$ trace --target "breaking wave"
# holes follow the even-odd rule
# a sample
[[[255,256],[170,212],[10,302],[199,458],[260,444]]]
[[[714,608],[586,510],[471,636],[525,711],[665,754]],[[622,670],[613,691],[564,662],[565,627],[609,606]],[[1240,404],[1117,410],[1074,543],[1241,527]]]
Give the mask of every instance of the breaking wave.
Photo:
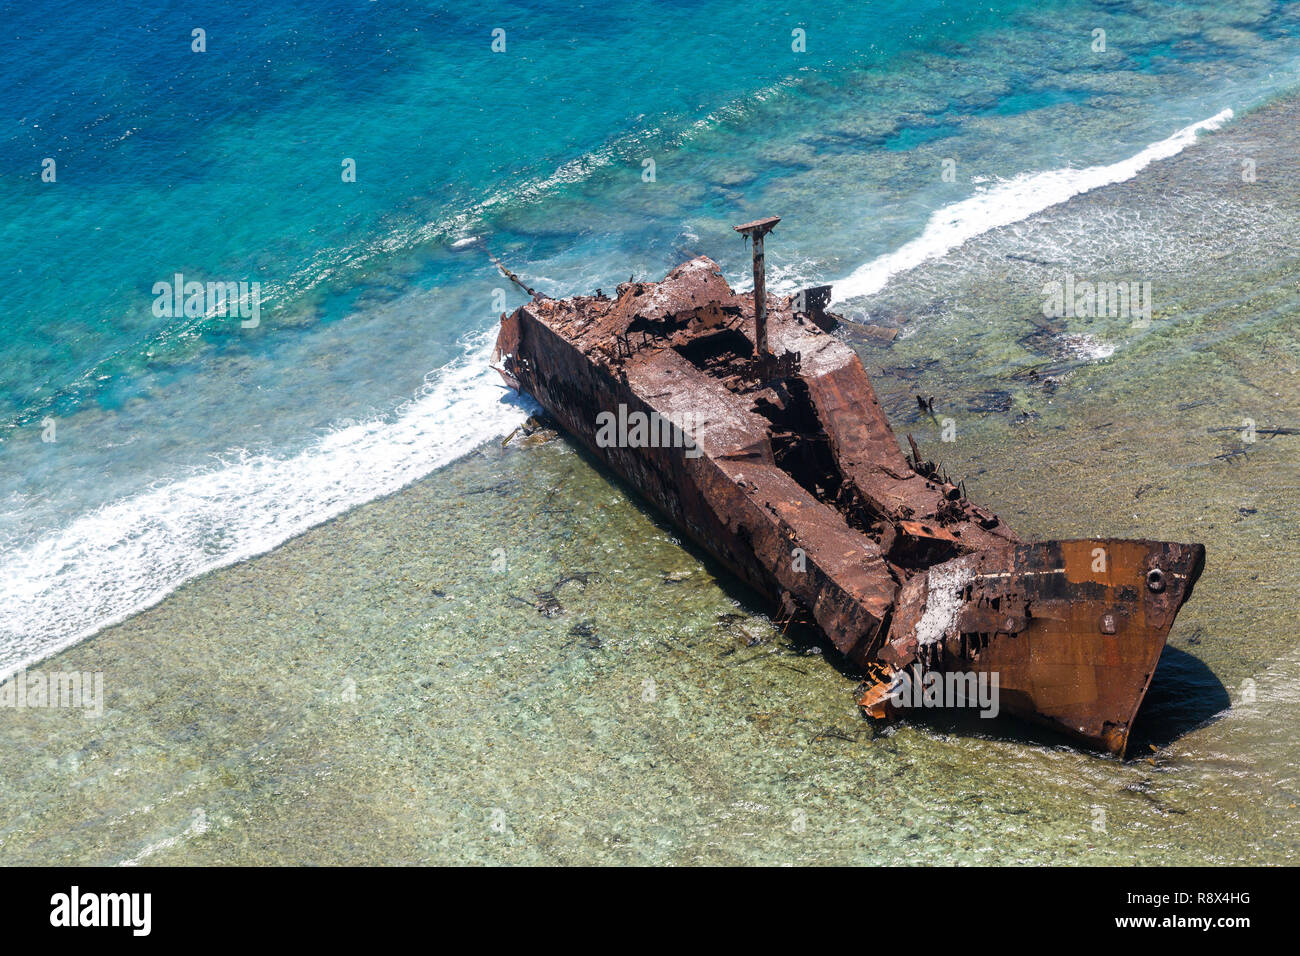
[[[390,417],[340,427],[292,458],[245,454],[211,469],[160,485],[79,516],[62,529],[4,555],[0,562],[0,680],[159,601],[188,579],[264,552],[355,506],[397,490],[510,430],[532,407],[506,390],[488,363],[496,329],[464,339],[462,355],[429,375],[419,394]]]
[[[978,235],[1017,222],[1080,194],[1108,185],[1131,179],[1152,162],[1172,157],[1194,142],[1198,132],[1217,129],[1233,118],[1233,110],[1227,108],[1214,116],[1184,128],[1169,137],[1148,146],[1135,155],[1113,164],[1079,169],[1068,168],[1023,174],[982,189],[972,196],[935,211],[920,236],[893,251],[864,264],[847,277],[833,284],[833,301],[840,302],[852,298],[872,295],[882,290],[893,277],[946,254]]]

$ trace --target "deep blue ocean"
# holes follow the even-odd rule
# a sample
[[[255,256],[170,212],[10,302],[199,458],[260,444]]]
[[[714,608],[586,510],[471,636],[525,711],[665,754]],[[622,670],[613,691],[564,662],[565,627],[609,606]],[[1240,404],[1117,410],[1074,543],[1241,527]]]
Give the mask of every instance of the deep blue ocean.
[[[967,3],[926,0],[440,4],[369,2],[98,3],[6,3],[0,31],[0,250],[8,279],[0,320],[0,667],[4,674],[148,605],[198,573],[268,549],[314,524],[417,479],[511,429],[526,412],[486,366],[494,324],[523,297],[493,269],[485,248],[550,295],[609,289],[630,275],[655,279],[684,257],[706,252],[743,288],[748,260],[730,225],[772,213],[784,218],[768,249],[769,281],[779,291],[828,280],[851,307],[928,257],[1181,149],[1196,124],[1215,126],[1295,86],[1300,55],[1300,4],[1066,0]],[[180,273],[188,280],[260,283],[260,320],[254,328],[227,314],[158,315],[154,287]]]

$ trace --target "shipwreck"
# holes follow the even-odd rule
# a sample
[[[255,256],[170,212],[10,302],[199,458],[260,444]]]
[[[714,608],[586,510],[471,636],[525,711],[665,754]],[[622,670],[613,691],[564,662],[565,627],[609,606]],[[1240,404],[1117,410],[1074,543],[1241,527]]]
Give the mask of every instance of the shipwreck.
[[[804,615],[868,679],[858,704],[872,717],[894,714],[900,681],[917,673],[997,675],[1003,711],[1055,728],[1091,747],[1122,756],[1172,623],[1204,567],[1203,545],[1116,538],[1027,542],[923,459],[909,435],[910,456],[901,451],[857,354],[832,333],[842,319],[827,310],[831,288],[823,285],[789,296],[766,294],[762,240],[780,220],[775,216],[735,227],[753,244],[753,293],[736,294],[713,261],[703,256],[678,265],[662,281],[621,283],[612,298],[601,292],[559,300],[536,294],[502,266],[532,299],[502,318],[494,360],[509,386],[530,393],[559,424],[706,551],[773,603],[780,619]],[[610,415],[670,423],[676,441],[609,441]]]

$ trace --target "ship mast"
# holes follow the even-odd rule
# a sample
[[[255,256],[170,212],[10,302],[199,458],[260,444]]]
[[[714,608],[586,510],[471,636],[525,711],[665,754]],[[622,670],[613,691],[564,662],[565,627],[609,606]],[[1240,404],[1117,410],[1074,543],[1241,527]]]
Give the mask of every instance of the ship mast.
[[[761,364],[771,356],[767,339],[767,319],[763,238],[769,232],[779,223],[781,217],[773,216],[733,227],[738,232],[752,240],[753,250],[753,274],[754,284],[756,357]]]

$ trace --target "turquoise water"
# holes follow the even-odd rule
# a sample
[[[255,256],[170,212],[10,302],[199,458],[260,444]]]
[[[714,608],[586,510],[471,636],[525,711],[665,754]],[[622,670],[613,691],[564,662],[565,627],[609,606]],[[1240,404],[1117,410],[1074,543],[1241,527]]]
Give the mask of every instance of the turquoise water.
[[[202,571],[266,550],[308,527],[422,476],[514,426],[528,405],[505,394],[483,363],[496,313],[520,300],[470,238],[479,236],[537,287],[557,295],[661,273],[686,254],[708,252],[743,287],[744,252],[729,225],[765,213],[786,217],[768,258],[775,287],[852,278],[844,289],[870,287],[874,265],[912,241],[921,261],[946,250],[925,240],[935,213],[1035,173],[1120,163],[1192,124],[1257,105],[1294,84],[1300,33],[1296,4],[1050,3],[820,3],[512,5],[485,11],[382,3],[228,4],[177,9],[56,3],[10,10],[0,43],[1,169],[8,198],[0,215],[0,248],[13,276],[0,326],[0,669],[8,672],[131,614]],[[248,330],[231,317],[158,318],[152,288],[179,272],[193,279],[261,282],[262,323]],[[1011,195],[1026,216],[1045,201],[1032,183]],[[191,51],[193,29],[206,30],[206,53]],[[55,182],[41,180],[44,158],[56,161]],[[495,28],[505,29],[505,52],[491,50]],[[356,161],[356,182],[342,178],[344,159]],[[1092,49],[1095,29],[1106,30],[1106,51]],[[805,51],[792,50],[794,29],[805,30]]]

